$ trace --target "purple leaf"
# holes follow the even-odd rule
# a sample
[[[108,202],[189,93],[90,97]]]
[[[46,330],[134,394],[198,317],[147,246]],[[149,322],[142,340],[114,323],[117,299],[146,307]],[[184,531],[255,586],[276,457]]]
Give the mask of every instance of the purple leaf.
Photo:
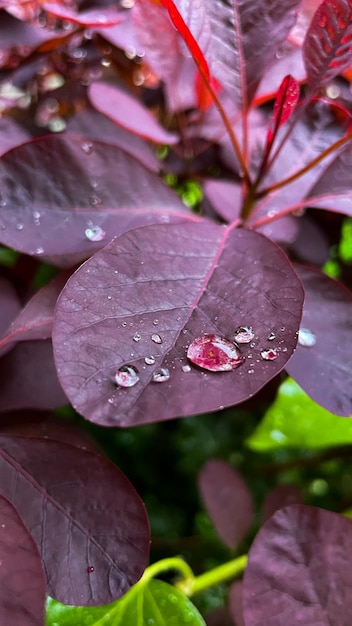
[[[288,485],[279,485],[274,488],[267,494],[262,507],[262,516],[264,522],[271,517],[276,511],[290,505],[303,503],[302,493],[299,488],[293,485]]]
[[[352,194],[350,182],[350,176],[352,160],[352,144],[350,141],[347,146],[335,158],[330,165],[326,167],[316,183],[310,190],[305,204],[314,208],[326,209],[335,212],[342,213],[352,217]]]
[[[198,486],[207,511],[222,541],[231,549],[236,549],[250,529],[253,522],[253,504],[250,492],[241,475],[226,462],[214,459],[208,461],[202,468],[198,477]]]
[[[29,133],[24,130],[21,126],[12,119],[3,117],[4,118],[0,118],[0,156],[9,150],[15,147],[24,143],[30,139]]]
[[[297,230],[298,231],[294,240],[290,242],[291,244],[291,249],[296,257],[303,262],[318,266],[322,266],[329,258],[329,243],[327,235],[319,224],[308,216],[305,215],[296,220]]]
[[[231,585],[229,592],[229,599],[230,611],[231,615],[234,620],[236,626],[245,626],[243,615],[242,600],[243,593],[242,588],[243,586],[242,581],[237,581]]]
[[[0,299],[1,303],[0,312],[0,336],[5,332],[20,310],[21,306],[18,296],[13,286],[7,279],[0,277]]]
[[[349,626],[352,604],[350,591],[351,583],[351,568],[349,555],[352,549],[352,525],[351,521],[335,513],[302,505],[293,505],[276,512],[259,531],[250,549],[248,564],[244,574],[243,589],[243,601],[245,626],[281,626],[288,624],[307,626],[309,624]]]
[[[296,265],[295,268],[303,283],[306,294],[302,318],[301,327],[313,333],[314,345],[309,346],[299,345],[287,365],[285,369],[313,400],[331,412],[339,415],[352,416],[352,396],[350,387],[347,382],[352,374],[352,356],[350,346],[350,335],[352,327],[352,294],[339,283],[317,270]]]
[[[232,222],[239,218],[243,199],[242,196],[243,191],[241,184],[223,180],[209,179],[204,181],[204,192],[211,202],[214,208],[220,216],[222,218],[228,222]]]
[[[51,337],[53,316],[57,298],[59,294],[70,275],[70,272],[62,272],[49,283],[36,293],[26,305],[19,313],[0,341],[0,350],[7,344],[20,341],[42,339],[47,339]]]
[[[352,5],[351,0],[324,0],[314,15],[303,45],[303,55],[310,89],[314,91],[329,83],[351,65],[352,45]]]
[[[6,626],[44,626],[45,601],[46,593],[46,582],[41,560],[38,550],[30,534],[23,524],[18,514],[9,501],[0,496],[0,523],[1,529],[0,542],[0,622]]]
[[[56,361],[61,383],[76,409],[88,419],[104,425],[129,425],[212,411],[241,402],[254,394],[283,368],[295,347],[303,300],[302,287],[284,253],[269,240],[251,231],[237,230],[203,222],[195,224],[163,225],[146,227],[129,232],[112,242],[88,261],[70,278],[58,300],[53,331]],[[254,335],[253,341],[239,349],[247,361],[231,372],[204,372],[187,362],[187,349],[193,340],[205,334],[215,334],[232,341],[238,326],[252,326]],[[116,371],[125,366],[137,368],[139,379],[132,388],[116,387]],[[270,348],[276,351],[275,360],[268,362],[261,353]],[[161,375],[165,383],[155,385]]]
[[[151,112],[136,99],[117,87],[101,82],[90,85],[88,92],[91,104],[100,112],[104,114],[115,122],[131,132],[156,143],[169,144],[174,144],[178,143],[179,139],[178,135],[167,131],[161,126]]]
[[[27,341],[17,345],[0,360],[0,412],[9,411],[26,408],[51,409],[67,404],[67,399],[58,381],[52,351],[51,341]]]
[[[144,505],[128,480],[116,467],[101,456],[61,442],[2,434],[0,438],[1,493],[15,504],[24,522],[35,539],[44,561],[48,579],[48,594],[66,604],[81,605],[92,605],[109,603],[124,594],[140,577],[146,565],[149,547],[149,529]]]
[[[198,220],[191,215],[175,192],[168,188],[157,175],[147,170],[133,158],[115,146],[70,135],[45,137],[19,147],[4,155],[0,160],[0,180],[2,184],[2,202],[0,206],[0,239],[3,244],[26,253],[43,257],[60,266],[66,267],[86,258],[114,237],[131,228],[157,222]],[[97,228],[102,235],[101,239],[92,236],[93,228]]]

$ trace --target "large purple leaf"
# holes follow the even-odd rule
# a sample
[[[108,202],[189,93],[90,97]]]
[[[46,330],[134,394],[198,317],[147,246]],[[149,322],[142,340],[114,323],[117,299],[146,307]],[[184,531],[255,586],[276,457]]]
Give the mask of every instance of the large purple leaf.
[[[0,360],[0,412],[8,411],[26,408],[51,409],[67,404],[67,399],[58,381],[57,375],[53,358],[51,341],[28,341],[20,343]]]
[[[62,272],[49,283],[36,293],[14,319],[4,335],[0,340],[0,350],[5,346],[14,342],[39,339],[47,339],[51,337],[52,325],[54,310],[57,298],[69,276],[69,272]]]
[[[147,170],[137,161],[116,146],[70,135],[47,136],[19,147],[5,154],[0,160],[0,179],[2,187],[2,201],[0,205],[0,240],[3,244],[26,253],[46,258],[60,266],[67,267],[89,256],[115,236],[137,226],[158,222],[193,220],[198,219],[191,215],[175,192],[167,187],[157,175]]]
[[[244,575],[243,590],[244,617],[246,626],[284,626],[284,624],[329,626],[335,624],[341,626],[349,626],[352,607],[351,590],[352,578],[350,555],[352,548],[352,525],[351,521],[335,513],[302,505],[294,505],[282,509],[266,522],[257,535],[250,549],[248,564]]]
[[[246,108],[253,97],[263,73],[274,60],[277,48],[284,40],[295,20],[295,9],[299,4],[298,0],[290,0],[283,3],[279,0],[259,0],[249,3],[245,0],[210,0],[200,3],[196,0],[180,0],[176,3],[191,31],[196,38],[209,64],[211,72],[228,91],[239,108]]]
[[[198,477],[198,486],[207,511],[222,541],[231,549],[235,549],[244,538],[249,531],[253,522],[253,503],[250,491],[242,477],[237,471],[224,461],[214,459],[208,461],[202,468]]]
[[[309,85],[313,91],[329,83],[351,65],[352,47],[352,0],[324,0],[314,15],[303,45],[303,54]]]
[[[302,287],[285,255],[273,242],[254,232],[204,223],[145,227],[129,232],[112,242],[83,265],[68,281],[58,300],[53,331],[56,362],[61,383],[75,408],[89,420],[106,425],[129,425],[212,411],[241,402],[254,394],[282,369],[295,348],[303,300]],[[204,334],[213,334],[232,340],[237,328],[243,325],[253,327],[253,337],[250,344],[240,345],[246,362],[234,371],[220,372],[203,371],[187,362],[187,350],[190,343]],[[118,371],[128,365],[127,371]],[[120,385],[116,384],[116,372]]]
[[[62,442],[1,434],[0,441],[1,494],[14,503],[28,529],[32,533],[43,558],[48,580],[48,594],[66,604],[83,605],[105,604],[121,596],[139,579],[146,565],[149,548],[149,527],[144,505],[128,480],[116,467],[101,456]]]
[[[0,623],[9,626],[44,626],[44,620],[46,589],[46,580],[39,552],[30,534],[23,524],[18,514],[9,501],[0,496],[0,524],[1,528],[0,539]]]
[[[296,350],[286,367],[287,371],[313,400],[331,412],[339,415],[352,416],[352,395],[349,381],[352,375],[352,356],[350,347],[352,326],[352,294],[339,283],[319,271],[301,266],[295,268],[303,283],[306,295],[303,311],[302,322],[302,328],[312,332],[315,344],[310,346],[298,345]]]
[[[88,92],[91,104],[101,113],[105,114],[116,123],[133,133],[144,138],[157,143],[166,144],[176,144],[179,140],[179,136],[175,133],[169,132],[162,127],[150,111],[139,101],[116,86],[101,82],[90,85]]]

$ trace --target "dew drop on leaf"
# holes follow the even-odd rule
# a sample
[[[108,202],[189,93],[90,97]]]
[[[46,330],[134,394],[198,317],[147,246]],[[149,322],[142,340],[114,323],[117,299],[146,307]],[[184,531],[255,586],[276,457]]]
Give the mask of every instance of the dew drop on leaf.
[[[82,151],[86,154],[91,154],[93,150],[93,143],[89,141],[86,141],[82,143],[81,146]]]
[[[160,368],[153,373],[153,377],[152,378],[153,382],[160,383],[168,381],[170,378],[170,373],[168,369],[166,368]]]
[[[304,328],[301,328],[298,333],[298,341],[299,345],[306,347],[313,347],[316,343],[316,337],[313,332],[308,329]]]
[[[44,253],[44,248],[40,246],[41,247],[36,248],[36,254],[40,255]]]
[[[20,222],[16,224],[16,229],[20,231],[23,230],[23,223],[20,223]]]
[[[154,319],[153,324],[153,325],[157,326],[155,325],[158,325],[159,321],[158,319]]]
[[[87,573],[90,574],[94,572],[94,568],[93,566],[89,566],[87,569]]]
[[[151,337],[151,339],[154,343],[158,344],[162,344],[162,338],[157,334],[153,334]]]
[[[85,236],[89,241],[96,242],[102,241],[104,239],[106,234],[103,229],[99,226],[93,226],[91,227],[86,229],[85,232]]]
[[[277,358],[278,354],[277,350],[274,348],[270,349],[264,350],[261,351],[261,355],[262,359],[269,361],[275,360]]]
[[[191,366],[187,364],[182,366],[182,371],[186,373],[190,372],[191,370]]]
[[[116,382],[118,386],[127,388],[132,387],[137,384],[139,380],[138,371],[134,366],[130,365],[124,365],[116,372],[115,377]]]
[[[219,336],[210,334],[207,334],[195,339],[188,347],[187,356],[190,361],[196,365],[204,369],[216,372],[226,371],[230,371],[236,368],[242,364],[244,359],[237,347],[233,345],[230,341]]]
[[[242,326],[236,329],[234,337],[234,341],[239,344],[246,344],[251,342],[254,337],[254,333],[252,327]]]
[[[270,341],[274,340],[276,338],[276,334],[273,332],[272,332],[268,335],[267,339]]]
[[[133,337],[133,339],[135,342],[139,342],[141,340],[141,336],[140,333],[136,332]]]
[[[101,205],[102,204],[102,200],[98,195],[94,194],[92,194],[90,198],[90,203],[92,207],[97,207]]]
[[[154,356],[152,355],[148,355],[150,356],[146,356],[144,360],[147,365],[151,365],[155,364],[156,360]]]

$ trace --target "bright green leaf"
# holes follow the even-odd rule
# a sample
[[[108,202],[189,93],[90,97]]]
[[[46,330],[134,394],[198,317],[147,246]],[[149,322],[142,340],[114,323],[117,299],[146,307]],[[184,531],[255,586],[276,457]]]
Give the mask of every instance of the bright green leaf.
[[[67,606],[48,597],[47,610],[46,626],[205,626],[205,622],[196,608],[185,594],[174,587],[162,581],[152,579],[146,582],[142,580],[132,587],[129,592],[116,602],[108,605],[96,607],[79,607]]]
[[[352,444],[352,419],[334,415],[323,408],[310,399],[294,380],[288,378],[280,387],[275,401],[265,414],[262,421],[246,442],[251,449],[261,452],[282,448],[294,447],[315,449],[348,444]]]
[[[339,255],[342,260],[347,264],[352,263],[352,219],[348,218],[345,218],[342,224],[341,233],[341,240],[339,246]]]

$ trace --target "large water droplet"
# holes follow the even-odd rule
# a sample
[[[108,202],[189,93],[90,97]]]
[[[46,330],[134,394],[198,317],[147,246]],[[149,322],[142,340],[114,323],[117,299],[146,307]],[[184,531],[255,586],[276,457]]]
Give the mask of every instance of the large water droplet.
[[[138,371],[134,366],[130,365],[124,365],[116,372],[115,377],[116,382],[118,386],[127,388],[132,387],[137,384],[139,380]]]
[[[104,230],[99,226],[93,226],[91,227],[86,229],[85,232],[85,236],[89,241],[96,242],[102,241],[105,238],[106,234]]]
[[[234,337],[234,341],[238,344],[246,344],[251,342],[255,335],[254,334],[252,327],[242,326],[236,329]]]
[[[313,347],[316,343],[316,337],[313,332],[308,329],[304,328],[301,328],[298,333],[298,341],[299,345],[306,347]]]
[[[140,333],[136,332],[133,337],[133,339],[135,342],[139,342],[140,341],[142,337],[141,337]]]
[[[151,365],[155,364],[156,360],[155,356],[151,355],[147,356],[146,356],[144,360],[147,365]]]
[[[170,373],[168,369],[166,368],[160,368],[153,373],[153,377],[152,378],[153,382],[160,383],[168,381],[170,378]]]
[[[262,359],[270,361],[274,360],[277,358],[278,354],[277,350],[274,348],[270,349],[264,350],[261,351],[261,355]]]
[[[151,339],[154,343],[158,344],[162,344],[162,338],[157,334],[153,334],[151,337]]]
[[[187,355],[188,359],[196,365],[204,369],[216,372],[225,371],[230,371],[243,364],[244,358],[236,347],[229,341],[216,335],[208,334],[195,339],[188,348]]]

